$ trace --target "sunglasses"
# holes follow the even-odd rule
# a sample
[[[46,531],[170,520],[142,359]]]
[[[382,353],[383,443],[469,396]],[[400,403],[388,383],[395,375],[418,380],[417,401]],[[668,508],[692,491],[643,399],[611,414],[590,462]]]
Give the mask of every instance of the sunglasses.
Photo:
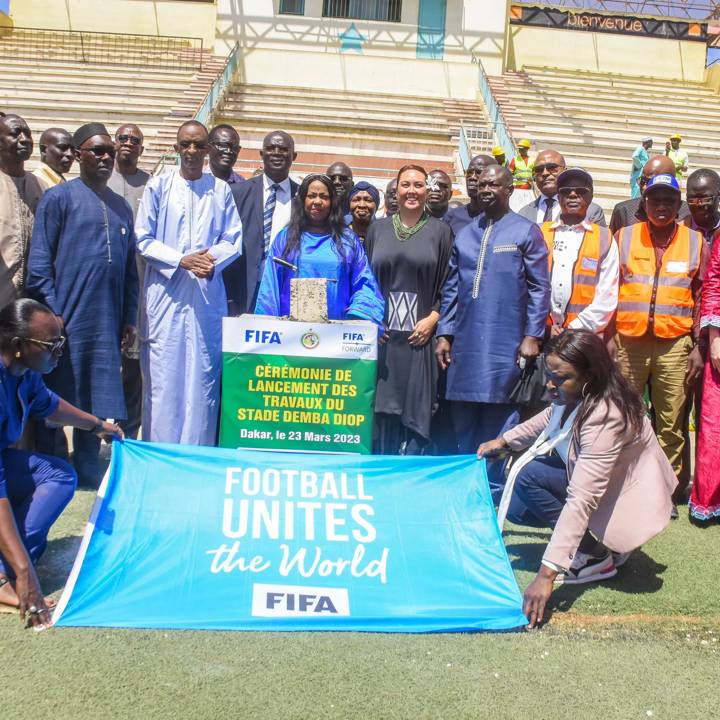
[[[584,187],[563,187],[558,189],[558,195],[564,197],[568,197],[573,194],[578,196],[587,197],[591,194],[591,189]]]
[[[115,138],[120,144],[124,144],[128,142],[135,146],[139,146],[142,142],[140,138],[131,135],[123,134],[124,135],[119,135]]]
[[[114,159],[116,152],[115,147],[110,145],[106,146],[95,146],[87,148],[80,148],[81,152],[88,152],[93,154],[96,158],[100,159],[106,156],[106,155]]]
[[[19,338],[28,342],[39,346],[53,354],[59,354],[64,348],[66,341],[66,337],[60,336],[56,341],[44,341],[37,339],[28,337],[24,338]]]
[[[185,140],[178,143],[179,147],[183,149],[189,149],[192,145],[198,150],[204,150],[208,148],[208,143],[201,141],[198,142],[194,141],[189,141]]]
[[[561,164],[553,163],[542,163],[544,164],[535,165],[533,169],[533,174],[541,174],[546,171],[553,174],[562,168]]]

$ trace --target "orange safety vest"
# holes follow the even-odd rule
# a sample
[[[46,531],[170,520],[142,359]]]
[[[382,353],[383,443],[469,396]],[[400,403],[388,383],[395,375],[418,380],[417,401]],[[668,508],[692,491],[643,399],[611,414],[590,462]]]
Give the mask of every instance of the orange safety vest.
[[[701,234],[683,225],[678,225],[676,233],[663,255],[661,267],[657,267],[655,251],[647,222],[642,222],[621,229],[617,234],[620,256],[620,285],[616,327],[621,336],[642,337],[648,330],[650,313],[654,312],[654,336],[661,338],[676,338],[689,334],[693,326],[694,299],[692,293],[692,282],[698,272],[703,241]]]
[[[599,278],[601,264],[609,251],[612,239],[608,229],[592,222],[590,231],[586,231],[573,269],[571,297],[565,310],[565,318],[562,326],[566,327],[593,301]],[[549,253],[549,259],[550,273],[552,273],[555,229],[552,227],[555,222],[549,221],[542,224],[541,228]],[[550,314],[547,325],[553,325],[553,320]]]

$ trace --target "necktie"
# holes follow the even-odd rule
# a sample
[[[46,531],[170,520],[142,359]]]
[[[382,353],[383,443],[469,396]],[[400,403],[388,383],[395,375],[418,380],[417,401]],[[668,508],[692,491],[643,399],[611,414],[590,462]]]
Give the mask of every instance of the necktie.
[[[552,209],[555,201],[553,197],[546,197],[545,200],[545,211],[543,219],[543,222],[547,222],[552,220]]]
[[[273,216],[276,204],[277,192],[280,188],[279,184],[271,184],[269,194],[264,206],[263,219],[264,249],[264,254],[267,255],[271,242],[271,233]]]

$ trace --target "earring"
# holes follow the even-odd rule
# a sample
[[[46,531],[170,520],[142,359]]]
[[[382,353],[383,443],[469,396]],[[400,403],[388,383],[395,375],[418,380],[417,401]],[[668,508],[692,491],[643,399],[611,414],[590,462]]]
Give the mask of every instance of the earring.
[[[19,351],[18,350],[15,354],[15,358],[19,359],[21,356],[21,352]]]
[[[587,396],[587,389],[590,384],[588,380],[583,386],[581,391],[581,395],[583,399]]]

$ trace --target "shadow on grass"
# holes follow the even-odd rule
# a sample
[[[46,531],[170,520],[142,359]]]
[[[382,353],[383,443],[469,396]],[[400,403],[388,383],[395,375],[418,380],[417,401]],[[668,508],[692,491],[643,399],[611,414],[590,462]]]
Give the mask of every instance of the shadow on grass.
[[[45,594],[50,594],[62,590],[67,580],[82,540],[82,535],[67,536],[50,540],[45,551],[38,565],[38,573]]]
[[[616,576],[602,583],[603,587],[608,587],[618,592],[632,595],[637,594],[649,594],[658,592],[663,586],[662,574],[667,570],[667,566],[657,562],[641,550],[636,550],[625,565],[619,569]],[[544,544],[530,542],[513,544],[507,547],[513,569],[534,572],[538,570],[545,548]],[[597,582],[584,585],[558,585],[550,598],[548,609],[550,614],[556,611],[564,612],[570,609],[574,603],[585,591],[597,586]]]

